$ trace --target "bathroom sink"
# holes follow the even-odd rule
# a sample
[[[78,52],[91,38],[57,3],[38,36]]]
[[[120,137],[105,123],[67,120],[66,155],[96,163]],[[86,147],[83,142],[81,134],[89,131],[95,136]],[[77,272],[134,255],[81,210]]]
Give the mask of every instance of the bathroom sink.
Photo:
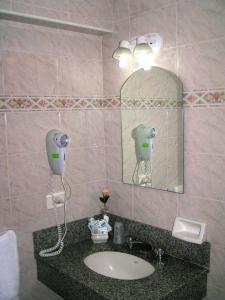
[[[120,252],[108,251],[98,252],[87,256],[84,260],[85,265],[93,271],[102,275],[113,278],[125,280],[135,280],[147,277],[153,273],[155,269],[151,264],[144,260],[136,256]]]

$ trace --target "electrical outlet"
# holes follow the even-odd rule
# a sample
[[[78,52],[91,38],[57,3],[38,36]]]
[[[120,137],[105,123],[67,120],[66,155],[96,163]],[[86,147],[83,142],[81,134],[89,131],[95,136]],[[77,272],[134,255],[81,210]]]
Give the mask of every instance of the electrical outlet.
[[[46,195],[46,199],[47,209],[53,209],[54,207],[54,202],[56,203],[56,207],[61,207],[65,204],[64,203],[65,192],[63,191],[59,192],[57,192],[52,194],[48,194]]]

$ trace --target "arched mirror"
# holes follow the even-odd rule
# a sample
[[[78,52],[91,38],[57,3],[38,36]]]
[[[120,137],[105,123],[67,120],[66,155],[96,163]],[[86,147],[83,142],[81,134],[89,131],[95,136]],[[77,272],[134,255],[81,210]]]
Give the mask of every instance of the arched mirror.
[[[183,119],[182,96],[182,83],[176,75],[164,69],[157,67],[153,67],[148,71],[141,69],[132,74],[123,85],[121,91],[122,136],[123,160],[123,182],[140,186],[165,190],[174,192],[183,193]]]

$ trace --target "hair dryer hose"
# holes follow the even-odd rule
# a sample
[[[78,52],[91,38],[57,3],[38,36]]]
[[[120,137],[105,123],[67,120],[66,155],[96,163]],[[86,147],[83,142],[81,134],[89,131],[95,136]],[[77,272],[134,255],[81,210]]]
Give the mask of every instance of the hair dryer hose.
[[[65,195],[64,200],[64,234],[62,234],[62,227],[59,223],[57,209],[56,203],[54,201],[54,209],[56,222],[58,235],[58,240],[56,244],[53,247],[46,249],[40,251],[39,254],[42,257],[49,257],[59,255],[62,251],[64,247],[64,240],[66,236],[67,232],[67,201],[70,199],[71,195],[71,190],[70,186],[67,181],[67,184],[69,188],[69,195],[67,195],[66,187],[63,176],[61,176],[61,183],[64,190]]]

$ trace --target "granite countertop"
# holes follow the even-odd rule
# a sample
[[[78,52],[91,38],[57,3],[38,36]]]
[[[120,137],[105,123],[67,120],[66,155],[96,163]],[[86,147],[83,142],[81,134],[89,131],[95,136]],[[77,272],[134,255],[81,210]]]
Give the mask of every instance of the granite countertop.
[[[59,256],[46,258],[42,258],[36,255],[37,262],[45,265],[56,271],[64,277],[66,277],[99,295],[99,299],[113,300],[136,299],[142,300],[169,299],[182,299],[180,298],[173,298],[173,293],[186,287],[195,284],[201,285],[201,278],[206,278],[206,274],[208,273],[208,269],[196,265],[184,260],[175,258],[168,255],[163,258],[163,265],[160,265],[157,258],[146,253],[135,250],[130,250],[125,248],[119,249],[114,246],[110,241],[106,244],[95,244],[90,240],[86,240],[66,246],[63,251]],[[129,281],[110,278],[96,273],[92,271],[85,265],[83,261],[85,257],[93,253],[101,251],[109,251],[109,250],[125,252],[141,257],[150,262],[155,268],[155,272],[149,277],[142,279]],[[197,296],[191,299],[202,299]]]

